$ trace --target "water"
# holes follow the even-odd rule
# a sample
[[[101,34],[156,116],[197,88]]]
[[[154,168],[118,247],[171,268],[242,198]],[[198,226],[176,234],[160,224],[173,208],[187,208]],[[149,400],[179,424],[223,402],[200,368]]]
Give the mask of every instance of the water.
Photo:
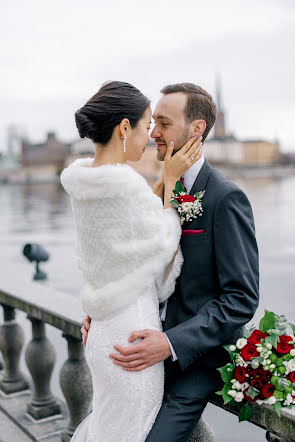
[[[57,289],[77,296],[83,279],[76,269],[74,243],[74,227],[69,198],[59,184],[41,184],[43,185],[9,186],[0,186],[0,276],[3,271],[12,278],[21,278],[21,280],[30,280],[33,273],[33,267],[22,255],[23,245],[28,242],[38,242],[50,252],[50,261],[40,266],[49,274],[48,284]],[[260,305],[254,319],[257,321],[265,309],[287,314],[290,321],[295,322],[295,308],[294,297],[295,275],[294,269],[295,259],[295,231],[294,227],[295,207],[295,176],[282,179],[240,179],[235,181],[247,194],[253,208],[260,254],[261,296]],[[230,442],[243,441],[261,442],[265,440],[265,432],[248,423],[237,424],[237,418],[209,404],[203,416],[215,430],[218,442]],[[48,325],[48,336],[55,342],[57,353],[57,363],[54,371],[52,387],[56,395],[62,396],[58,381],[59,369],[66,357],[66,344],[59,331]],[[29,321],[23,320],[27,341],[31,335]],[[24,318],[24,313],[18,313],[19,320]],[[22,359],[23,370],[27,369]]]

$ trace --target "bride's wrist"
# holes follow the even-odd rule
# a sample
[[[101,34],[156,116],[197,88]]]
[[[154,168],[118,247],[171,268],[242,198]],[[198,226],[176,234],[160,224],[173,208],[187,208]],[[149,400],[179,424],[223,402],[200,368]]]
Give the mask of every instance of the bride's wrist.
[[[177,180],[178,181],[180,179],[180,175],[179,177],[177,176],[166,176],[165,179],[165,186],[167,186],[167,184],[175,184]]]

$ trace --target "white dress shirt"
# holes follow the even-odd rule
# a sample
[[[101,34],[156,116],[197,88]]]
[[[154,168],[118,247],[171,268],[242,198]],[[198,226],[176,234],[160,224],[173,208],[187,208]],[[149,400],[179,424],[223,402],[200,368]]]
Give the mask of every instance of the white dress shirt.
[[[202,157],[191,166],[185,173],[183,177],[184,179],[183,184],[189,194],[195,181],[204,163],[205,159],[203,155],[202,156]],[[171,350],[172,356],[171,355],[172,361],[176,361],[178,358],[167,335],[165,334]],[[165,321],[167,310],[167,306],[168,300],[166,300],[163,308],[161,313],[161,317],[160,318],[162,322]]]

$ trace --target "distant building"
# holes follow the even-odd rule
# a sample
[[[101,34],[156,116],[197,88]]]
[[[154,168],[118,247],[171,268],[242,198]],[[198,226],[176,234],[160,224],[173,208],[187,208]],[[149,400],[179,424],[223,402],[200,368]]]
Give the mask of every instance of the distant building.
[[[22,167],[30,167],[52,166],[58,169],[65,166],[66,159],[69,154],[70,150],[70,145],[62,142],[57,139],[54,132],[48,132],[47,137],[44,143],[38,144],[32,144],[25,140],[22,141],[22,145],[21,162]]]
[[[218,112],[214,129],[214,137],[205,141],[204,148],[204,152],[207,159],[214,164],[249,166],[263,166],[274,165],[282,163],[283,159],[278,142],[271,142],[264,140],[239,140],[232,134],[227,134],[225,123],[225,113],[221,97],[221,87],[219,77],[216,80],[216,99]]]
[[[94,155],[95,151],[95,147],[93,142],[89,139],[85,137],[85,138],[82,139],[80,138],[72,143],[71,146],[71,153],[75,155],[79,155],[81,154],[83,156],[88,154],[90,155]]]
[[[248,166],[268,166],[282,163],[282,155],[280,151],[278,143],[274,142],[270,142],[263,140],[252,140],[240,141],[231,139],[227,139],[222,142],[213,138],[205,142],[204,147],[205,157],[211,162],[217,164]]]
[[[263,140],[247,140],[242,143],[243,147],[244,154],[243,163],[250,166],[257,165],[273,165],[281,163],[283,155],[280,151],[278,142],[270,142]]]

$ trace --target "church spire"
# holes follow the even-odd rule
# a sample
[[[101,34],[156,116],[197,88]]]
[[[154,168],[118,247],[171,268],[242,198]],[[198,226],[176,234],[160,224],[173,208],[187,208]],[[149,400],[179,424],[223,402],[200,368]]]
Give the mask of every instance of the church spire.
[[[225,114],[223,108],[221,94],[221,83],[220,76],[217,72],[216,77],[216,82],[215,80],[216,89],[216,96],[217,112],[217,116],[215,125],[214,130],[214,138],[219,139],[223,139],[226,137],[225,122]]]

